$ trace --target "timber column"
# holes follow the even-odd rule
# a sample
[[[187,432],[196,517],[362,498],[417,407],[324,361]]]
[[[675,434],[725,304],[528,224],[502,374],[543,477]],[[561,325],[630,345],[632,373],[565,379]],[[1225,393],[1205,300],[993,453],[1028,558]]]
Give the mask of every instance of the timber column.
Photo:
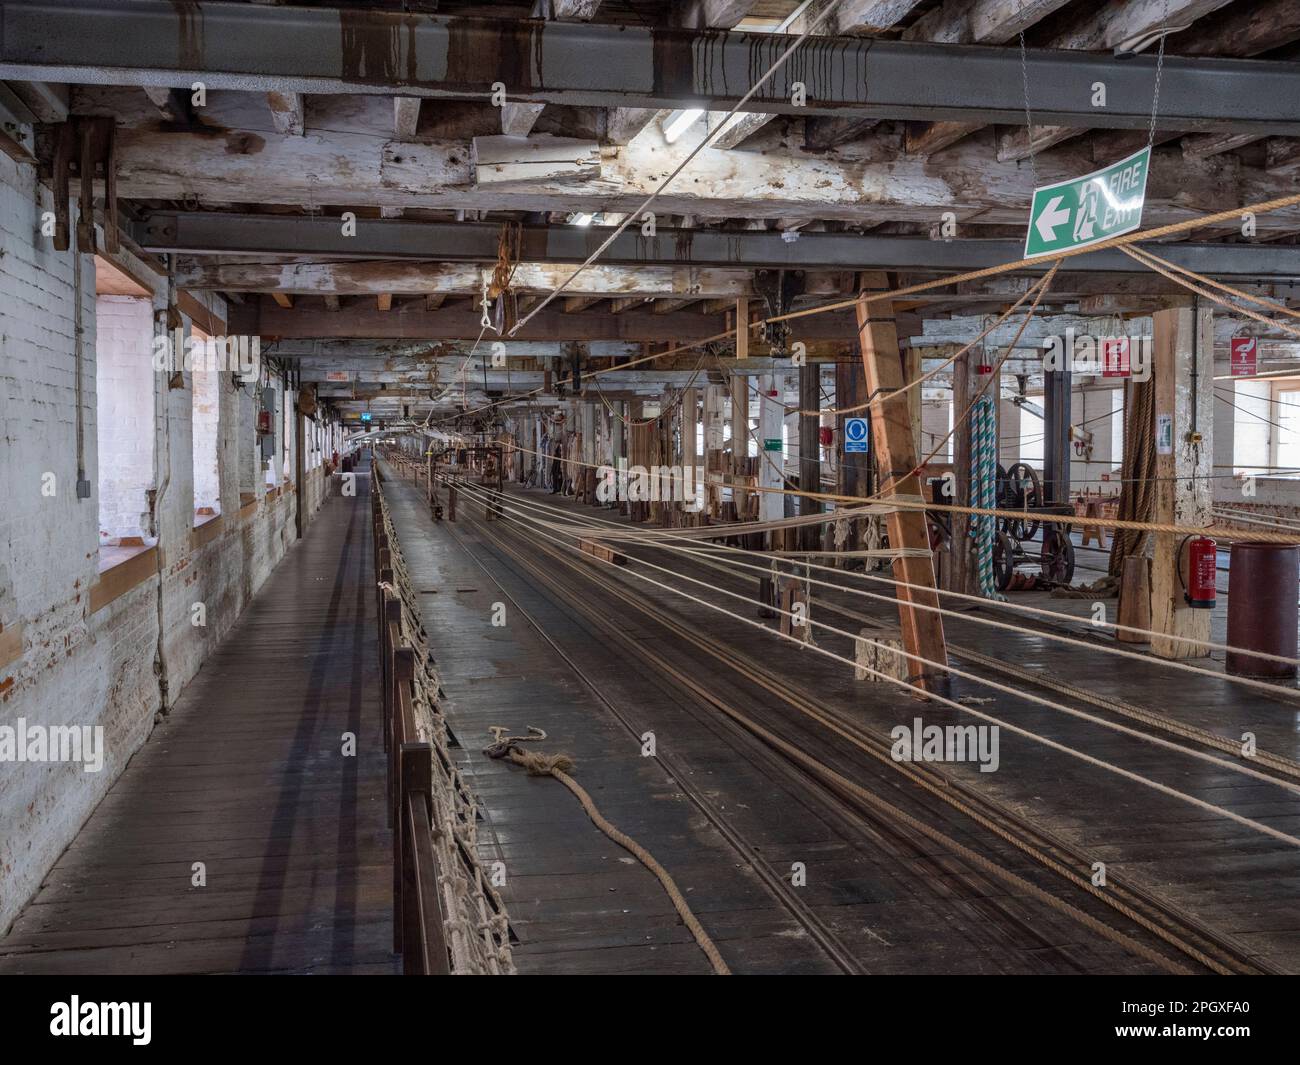
[[[1153,522],[1200,528],[1210,525],[1212,518],[1213,408],[1213,316],[1211,308],[1195,309],[1189,299],[1185,304],[1156,312],[1153,317],[1153,362],[1156,426],[1156,477]],[[1151,598],[1151,628],[1162,635],[1151,637],[1151,652],[1163,658],[1180,659],[1206,656],[1209,650],[1173,638],[1180,637],[1209,641],[1211,611],[1189,607],[1183,595],[1186,579],[1184,534],[1154,533]]]
[[[910,507],[887,514],[886,523],[891,549],[906,552],[892,560],[892,574],[897,581],[920,587],[896,586],[903,651],[946,667],[946,646],[941,617],[936,611],[918,608],[939,606],[924,510]],[[918,457],[907,394],[874,403],[869,409],[884,501],[895,495],[909,501],[920,498],[921,488],[915,470]],[[896,391],[905,384],[892,302],[857,303],[856,308],[860,344],[869,395],[878,397]],[[946,671],[909,659],[906,666],[909,680],[934,693],[947,685]],[[865,272],[859,276],[862,292],[883,292],[891,286],[883,272]]]

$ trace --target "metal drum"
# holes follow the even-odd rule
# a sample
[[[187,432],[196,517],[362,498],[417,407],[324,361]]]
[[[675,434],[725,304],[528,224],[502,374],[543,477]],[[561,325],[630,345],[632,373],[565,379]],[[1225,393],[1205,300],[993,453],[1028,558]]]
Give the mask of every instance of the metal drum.
[[[1227,643],[1231,646],[1294,658],[1297,654],[1297,583],[1300,578],[1300,547],[1257,543],[1233,543],[1230,552]],[[1225,667],[1230,674],[1266,678],[1296,677],[1297,666],[1241,653],[1228,653]]]

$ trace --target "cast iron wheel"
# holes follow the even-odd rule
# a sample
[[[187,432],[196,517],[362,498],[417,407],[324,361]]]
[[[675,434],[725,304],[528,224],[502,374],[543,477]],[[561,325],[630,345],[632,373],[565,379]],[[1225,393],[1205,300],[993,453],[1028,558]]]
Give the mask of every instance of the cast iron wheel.
[[[1037,471],[1027,463],[1017,462],[1007,470],[1002,509],[1019,510],[1040,505],[1042,497],[1041,486]],[[1040,521],[1027,515],[1023,517],[1005,518],[1004,529],[1013,539],[1021,542],[1034,539],[1040,527]]]
[[[1044,533],[1044,541],[1040,556],[1042,578],[1051,585],[1068,585],[1073,577],[1075,565],[1075,555],[1074,548],[1067,531],[1059,527],[1055,527]]]
[[[1014,565],[1016,546],[1010,537],[1005,532],[998,532],[996,538],[993,549],[992,562],[995,583],[998,590],[1005,592],[1009,586],[1014,572]]]

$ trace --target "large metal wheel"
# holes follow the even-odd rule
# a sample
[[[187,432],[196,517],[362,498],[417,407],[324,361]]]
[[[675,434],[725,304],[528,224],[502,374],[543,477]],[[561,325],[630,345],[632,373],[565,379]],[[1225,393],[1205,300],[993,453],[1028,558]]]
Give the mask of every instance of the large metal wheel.
[[[1068,534],[1068,527],[1049,526],[1045,532],[1040,558],[1043,579],[1051,585],[1068,585],[1073,577],[1075,565],[1075,554],[1073,544]]]
[[[1042,500],[1041,485],[1037,471],[1027,463],[1017,462],[1006,471],[1000,502],[1001,509],[1019,510],[1040,505]],[[1019,518],[1006,518],[1003,522],[1003,530],[1014,539],[1021,542],[1033,539],[1040,527],[1040,521],[1027,515]]]
[[[994,543],[992,559],[993,572],[996,586],[999,591],[1006,591],[1010,584],[1014,571],[1016,545],[1006,533],[998,532]]]

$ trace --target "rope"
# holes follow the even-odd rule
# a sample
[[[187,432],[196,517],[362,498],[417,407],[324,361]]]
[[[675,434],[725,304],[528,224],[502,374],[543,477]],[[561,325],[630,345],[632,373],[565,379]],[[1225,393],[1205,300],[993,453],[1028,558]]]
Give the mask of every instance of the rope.
[[[972,715],[1013,733],[1209,812],[1213,813],[1294,847],[1300,847],[1300,839],[1280,830],[1056,741],[957,701],[823,648],[777,631],[772,634],[805,647],[932,701]],[[1012,696],[1042,705],[1198,759],[1260,777],[1279,788],[1300,792],[1300,786],[1276,780],[1205,753],[1192,750],[1000,683],[900,649],[893,649],[894,653],[917,665],[922,665],[988,686]],[[624,568],[628,575],[745,624],[771,632],[767,626],[677,588]],[[641,560],[641,564],[699,585],[710,591],[752,604],[752,598],[708,583],[656,564]],[[806,624],[817,626],[855,642],[855,634],[807,617],[799,620]],[[573,552],[582,554],[578,547],[543,532],[541,536]],[[773,612],[795,619],[794,613],[772,605]],[[534,525],[548,525],[536,518],[524,518]]]
[[[1018,632],[1071,643],[1169,668],[1186,670],[1227,682],[1253,687],[1278,696],[1290,692],[1267,682],[1210,671],[1182,661],[1154,658],[1150,655],[1052,633],[1047,630],[1022,628],[946,608],[913,603],[915,607],[955,616],[977,623],[1005,627]],[[1172,640],[1209,651],[1246,654],[1291,665],[1300,665],[1300,659],[1189,637],[1179,637],[1114,622],[1097,622],[1096,627],[1148,636],[1165,636]],[[592,517],[585,520],[615,527],[600,529],[600,539],[609,542],[631,542],[667,550],[687,550],[670,546],[674,540],[689,541],[694,537],[669,535],[670,530],[650,530],[638,531],[622,528],[620,523]],[[834,573],[843,572],[860,579],[883,583],[894,587],[929,592],[978,604],[986,601],[981,597],[946,589],[929,587],[871,573],[842,571],[830,566],[811,564],[811,568]],[[1073,615],[1007,600],[1002,607],[1065,624],[1077,624],[1081,619]],[[769,560],[781,553],[769,551],[757,552],[710,542],[708,550],[751,555]],[[896,602],[894,598],[836,584],[825,585],[847,593]],[[571,517],[568,510],[518,498],[518,504]],[[550,527],[566,532],[589,530],[589,526],[553,523]],[[766,525],[789,527],[800,518]],[[741,526],[742,532],[751,526]]]
[[[591,820],[603,833],[634,856],[659,880],[677,912],[718,975],[731,975],[731,971],[712,940],[694,914],[674,879],[646,849],[611,823],[602,815],[589,794],[570,774],[574,767],[573,759],[564,754],[550,755],[520,749],[518,741],[543,738],[545,734],[523,737],[502,736],[494,729],[495,743],[482,751],[491,758],[507,760],[526,769],[530,776],[551,776],[560,782],[576,797]]]
[[[992,398],[981,397],[973,411],[972,422],[970,486],[972,499],[981,506],[993,506],[996,501],[997,465],[997,445],[995,412]],[[996,520],[980,514],[970,520],[970,536],[975,542],[977,565],[977,583],[983,597],[996,601],[1005,601],[1006,597],[997,589],[993,571],[993,551],[996,533]]]
[[[1183,974],[1187,969],[1000,865],[905,812],[814,759],[810,755],[739,712],[688,677],[681,681],[758,738],[892,821],[899,822],[950,851],[973,866],[1067,916],[1105,938],[1168,971]],[[1113,893],[1101,890],[1072,868],[1045,853],[953,795],[952,790],[914,774],[911,767],[892,760],[822,714],[802,706],[798,708],[867,753],[899,771],[1037,861],[1215,972],[1225,974],[1233,971],[1116,898]],[[765,625],[737,615],[731,616],[769,632]],[[653,660],[655,656],[639,644],[637,649]],[[868,673],[878,672],[863,666]]]

